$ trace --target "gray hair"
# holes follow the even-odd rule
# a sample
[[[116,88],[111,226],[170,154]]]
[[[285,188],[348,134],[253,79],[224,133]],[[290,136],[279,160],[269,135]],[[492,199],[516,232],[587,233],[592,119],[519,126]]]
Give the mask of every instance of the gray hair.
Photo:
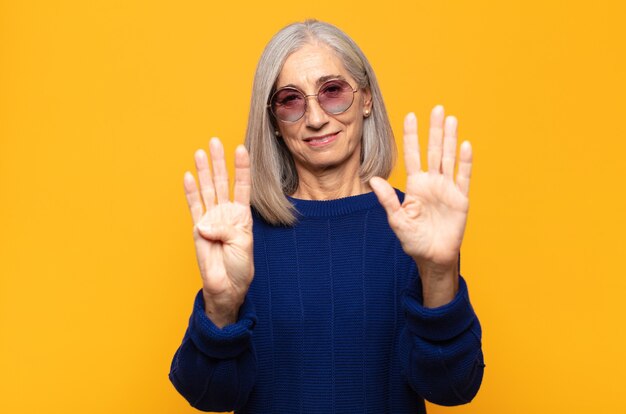
[[[274,90],[276,81],[287,58],[306,44],[320,42],[334,50],[346,69],[357,82],[359,89],[369,88],[372,96],[372,115],[364,119],[361,152],[360,178],[364,183],[376,175],[387,179],[392,170],[396,154],[395,142],[381,93],[373,70],[366,57],[354,41],[338,28],[330,24],[314,20],[290,24],[278,32],[266,46],[259,61],[254,78],[245,144],[250,154],[252,187],[251,204],[266,221],[275,225],[293,225],[297,220],[294,208],[286,196],[295,192],[298,186],[298,177],[293,158],[282,140],[276,138],[274,120],[266,106]]]

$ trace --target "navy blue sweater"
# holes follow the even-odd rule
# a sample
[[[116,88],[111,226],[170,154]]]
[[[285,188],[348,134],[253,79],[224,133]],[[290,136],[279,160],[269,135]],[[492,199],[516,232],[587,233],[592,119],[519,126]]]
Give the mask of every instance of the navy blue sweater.
[[[205,316],[203,296],[198,291],[187,331],[171,365],[170,380],[192,406],[205,411],[235,411],[239,413],[369,413],[382,414],[425,413],[424,399],[443,405],[456,405],[469,402],[479,389],[483,374],[480,324],[471,306],[465,281],[461,277],[459,292],[452,302],[439,308],[429,309],[422,306],[420,278],[414,261],[404,253],[374,192],[330,201],[291,200],[301,215],[294,227],[278,227],[267,224],[255,213],[253,223],[255,275],[237,322],[219,329]]]

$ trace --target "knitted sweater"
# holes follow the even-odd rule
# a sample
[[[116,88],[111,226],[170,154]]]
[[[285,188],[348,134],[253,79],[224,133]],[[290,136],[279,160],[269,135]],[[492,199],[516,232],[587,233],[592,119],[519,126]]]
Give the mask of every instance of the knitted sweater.
[[[458,294],[449,304],[433,309],[422,307],[420,279],[415,262],[403,251],[374,192],[361,195],[328,201],[290,199],[300,214],[298,223],[292,227],[278,227],[267,224],[255,212],[253,227],[255,275],[236,323],[218,329],[206,316],[201,291],[197,294],[188,328],[171,365],[170,380],[192,406],[205,411],[235,411],[239,413],[363,413],[382,414],[425,413],[424,399],[443,405],[456,405],[469,402],[479,389],[483,374],[480,325],[470,303],[466,284],[461,276]]]

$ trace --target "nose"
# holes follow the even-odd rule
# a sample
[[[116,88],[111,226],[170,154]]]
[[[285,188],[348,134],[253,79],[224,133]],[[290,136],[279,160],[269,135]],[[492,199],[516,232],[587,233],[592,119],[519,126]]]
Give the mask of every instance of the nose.
[[[307,95],[307,104],[305,110],[305,122],[307,126],[313,129],[321,129],[328,121],[328,115],[321,107],[317,99],[317,95]]]

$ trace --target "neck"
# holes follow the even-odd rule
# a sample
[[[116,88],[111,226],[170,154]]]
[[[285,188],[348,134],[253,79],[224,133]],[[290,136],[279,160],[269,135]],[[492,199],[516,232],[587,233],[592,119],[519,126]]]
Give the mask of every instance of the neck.
[[[358,168],[348,168],[332,169],[314,172],[303,168],[298,168],[299,183],[298,188],[291,196],[295,198],[309,200],[329,200],[363,194],[372,191],[368,183],[361,182]]]

